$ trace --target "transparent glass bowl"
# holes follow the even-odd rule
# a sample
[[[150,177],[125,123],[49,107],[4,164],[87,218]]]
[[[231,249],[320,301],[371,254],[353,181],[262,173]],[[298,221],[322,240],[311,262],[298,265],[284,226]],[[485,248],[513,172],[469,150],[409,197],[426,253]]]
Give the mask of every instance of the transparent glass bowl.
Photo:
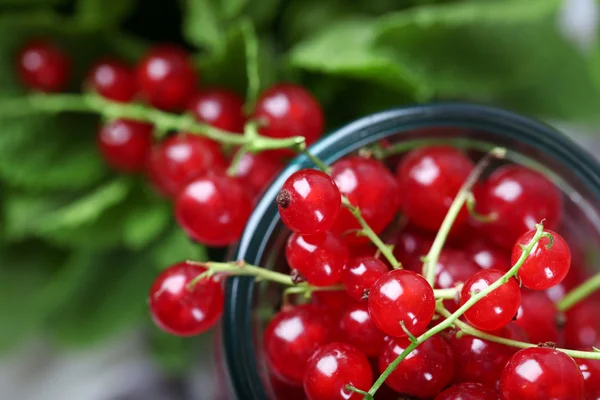
[[[424,140],[446,141],[458,147],[475,143],[478,150],[469,150],[476,159],[479,151],[502,145],[509,150],[508,159],[541,170],[562,190],[564,197],[564,213],[561,231],[569,237],[573,252],[589,255],[600,244],[600,167],[593,158],[564,135],[541,123],[506,111],[489,107],[459,103],[450,103],[401,108],[370,115],[342,127],[312,146],[311,151],[329,164],[361,148],[383,140],[393,143],[420,143]],[[255,285],[250,277],[228,278],[227,289],[228,293],[221,330],[220,351],[224,361],[229,389],[240,399],[267,399],[274,398],[261,349],[263,329],[268,321],[264,315],[279,306],[280,296],[276,288],[263,283]],[[285,179],[296,170],[314,166],[305,156],[294,159],[273,183],[257,206],[247,225],[234,258],[272,269],[281,268],[284,258],[284,244],[288,234],[278,215],[275,198]]]

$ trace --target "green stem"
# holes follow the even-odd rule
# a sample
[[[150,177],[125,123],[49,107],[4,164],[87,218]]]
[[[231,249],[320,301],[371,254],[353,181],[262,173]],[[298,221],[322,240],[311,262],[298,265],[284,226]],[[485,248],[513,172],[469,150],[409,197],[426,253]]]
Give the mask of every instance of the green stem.
[[[475,294],[456,311],[437,325],[421,335],[413,342],[391,363],[387,367],[373,385],[368,393],[373,396],[381,386],[387,378],[410,352],[431,337],[448,328],[453,325],[455,321],[477,302],[490,293],[505,283],[516,274],[535,246],[544,234],[543,227],[541,224],[536,224],[536,232],[533,237],[524,249],[520,257],[511,269],[500,278],[485,289]]]
[[[493,342],[519,348],[527,348],[536,347],[539,345],[505,338],[493,335],[479,330],[457,319],[453,324],[463,332],[468,335],[476,337]],[[556,350],[563,352],[568,355],[575,358],[595,359],[600,360],[600,352],[592,351],[580,351],[560,348],[556,348]],[[441,305],[437,310],[439,314],[445,317],[449,317],[452,314]]]
[[[328,174],[330,173],[331,169],[327,164],[318,157],[314,155],[310,152],[304,148],[303,152],[320,170]]]
[[[594,276],[578,286],[573,289],[568,293],[565,296],[557,305],[558,310],[564,312],[600,288],[600,272]]]
[[[190,282],[189,286],[192,287],[200,280],[215,274],[220,274],[238,276],[252,276],[259,280],[269,281],[281,284],[287,286],[294,286],[295,284],[289,275],[267,269],[253,265],[247,264],[243,261],[237,262],[200,262],[188,261],[191,263],[206,268],[206,272],[200,275]]]
[[[434,294],[436,299],[456,299],[459,293],[459,289],[457,288],[449,288],[447,289],[436,289],[434,290]]]
[[[374,232],[363,218],[359,208],[352,205],[346,196],[342,196],[342,205],[349,210],[351,214],[355,217],[361,226],[361,234],[369,238],[394,269],[401,269],[402,267],[401,263],[397,260],[389,246],[383,242],[375,232]]]
[[[242,147],[237,150],[232,159],[229,167],[227,170],[226,174],[232,177],[235,177],[241,161],[247,152],[248,151],[244,148],[246,147]]]
[[[244,110],[246,114],[250,114],[252,111],[260,90],[259,57],[258,40],[252,20],[248,19],[244,19],[241,26],[244,38],[246,58],[247,78],[248,84],[246,102],[244,106]]]
[[[432,287],[435,285],[436,267],[440,254],[452,226],[470,194],[472,188],[491,160],[493,158],[503,158],[506,153],[506,149],[495,147],[482,158],[471,172],[461,187],[453,201],[440,227],[428,254],[425,257],[423,267],[423,274]]]

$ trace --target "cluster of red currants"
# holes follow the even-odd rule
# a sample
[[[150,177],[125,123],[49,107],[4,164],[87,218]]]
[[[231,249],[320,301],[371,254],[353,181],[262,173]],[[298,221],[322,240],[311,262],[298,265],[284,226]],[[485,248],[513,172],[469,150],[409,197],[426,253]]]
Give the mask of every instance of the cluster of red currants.
[[[427,339],[404,359],[386,379],[387,388],[378,393],[376,398],[397,398],[398,394],[436,400],[481,399],[597,399],[600,395],[600,361],[580,359],[576,361],[553,347],[559,345],[588,350],[600,344],[600,318],[592,312],[599,305],[591,298],[562,315],[554,302],[580,281],[581,265],[571,267],[571,253],[563,238],[551,229],[560,229],[563,197],[553,184],[537,172],[518,165],[502,165],[474,189],[477,213],[489,217],[486,223],[472,217],[466,208],[460,211],[449,235],[449,247],[442,250],[437,263],[433,288],[421,273],[422,256],[426,255],[454,198],[475,165],[463,152],[444,146],[416,149],[402,158],[394,174],[381,162],[369,157],[351,156],[332,164],[329,174],[309,168],[289,176],[276,199],[282,220],[292,230],[284,253],[293,277],[314,287],[310,304],[285,304],[265,328],[264,350],[277,398],[308,398],[312,400],[362,398],[361,394],[353,393],[346,385],[365,391],[371,387],[374,373],[382,373],[421,334],[444,319],[436,311],[435,289],[457,289],[455,298],[444,298],[443,307],[452,312],[502,277],[520,258],[535,234],[534,223],[543,220],[547,229],[523,262],[517,274],[469,308],[462,317],[470,326],[499,337],[542,345],[522,350],[470,335],[453,328]],[[150,293],[152,316],[161,327],[177,335],[192,335],[208,329],[221,315],[223,304],[222,277],[216,275],[198,282],[191,292],[184,288],[206,269],[183,262],[168,269],[157,280]],[[394,244],[394,253],[405,269],[392,269],[380,258],[346,203],[358,208],[367,225]],[[405,220],[395,219],[399,212]]]
[[[214,141],[187,132],[177,132],[155,144],[152,124],[126,119],[114,119],[100,127],[97,140],[99,150],[108,164],[116,170],[127,173],[145,173],[153,186],[161,194],[174,200],[176,219],[189,236],[199,242],[213,246],[229,245],[238,239],[253,208],[253,201],[284,164],[283,159],[291,154],[283,150],[273,150],[257,154],[245,153],[232,173],[226,172],[236,150],[232,148],[226,156],[224,146]],[[224,88],[204,88],[197,90],[199,76],[189,56],[184,50],[172,45],[161,45],[150,49],[134,69],[118,59],[108,58],[97,62],[89,72],[84,87],[111,101],[122,103],[141,101],[161,110],[172,112],[189,112],[200,122],[228,132],[242,134],[247,119],[258,120],[264,124],[258,129],[261,135],[274,138],[301,136],[310,144],[320,137],[323,131],[324,119],[321,107],[309,92],[295,84],[278,84],[268,89],[260,96],[252,113],[247,117],[243,111],[244,100],[236,93]],[[30,89],[49,93],[62,91],[67,87],[70,76],[70,61],[68,55],[53,43],[41,40],[28,42],[17,56],[17,69],[22,82]]]

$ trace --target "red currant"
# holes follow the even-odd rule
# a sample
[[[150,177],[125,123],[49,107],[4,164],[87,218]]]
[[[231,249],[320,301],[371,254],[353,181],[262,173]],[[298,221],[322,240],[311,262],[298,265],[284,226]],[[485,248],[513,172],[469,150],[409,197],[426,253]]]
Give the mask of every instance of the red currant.
[[[584,399],[584,383],[582,375],[575,361],[567,355],[559,351],[549,348],[538,347],[522,349],[513,355],[502,372],[500,383],[500,392],[503,400],[519,400],[544,399],[563,400]]]
[[[324,117],[322,109],[317,100],[306,90],[298,85],[288,84],[278,84],[268,89],[259,97],[252,118],[264,121],[265,125],[259,129],[261,135],[276,138],[287,138],[297,136],[304,137],[307,145],[313,144],[322,134],[324,126]],[[277,157],[294,155],[290,150],[278,150],[269,153]]]
[[[316,286],[330,286],[340,281],[342,271],[345,267],[349,257],[349,253],[347,248],[341,238],[329,232],[324,232],[311,235],[301,235],[297,233],[292,233],[288,240],[286,248],[286,258],[290,267],[297,270],[306,280],[309,283]]]
[[[493,390],[477,383],[460,383],[454,385],[437,395],[434,400],[499,400],[498,394]]]
[[[275,400],[306,400],[303,388],[298,386],[292,386],[286,383],[281,381],[282,380],[273,374],[269,374],[269,381],[271,384],[271,388],[273,393],[267,398]]]
[[[444,249],[440,255],[436,267],[436,275],[435,288],[446,289],[456,287],[458,284],[466,282],[470,277],[477,273],[480,269],[476,264],[472,262],[464,252],[458,250],[448,249]],[[458,310],[459,300],[457,295],[457,298],[444,300],[444,306],[451,312]]]
[[[560,283],[546,290],[546,293],[553,302],[557,303],[571,290],[582,283],[589,278],[588,274],[581,266],[581,264],[576,263],[572,257],[571,266],[567,275]]]
[[[497,169],[489,178],[477,194],[477,211],[486,215],[496,213],[496,219],[480,226],[486,235],[497,244],[506,249],[511,249],[520,236],[531,229],[543,219],[546,228],[553,229],[557,226],[560,220],[562,205],[561,195],[557,188],[541,174],[521,166],[515,165],[509,165]]]
[[[453,333],[447,337],[453,349],[455,365],[453,382],[472,382],[479,383],[491,388],[497,389],[501,373],[507,361],[518,349],[513,347],[508,346],[467,335],[457,336]],[[493,332],[494,335],[514,340],[524,341],[528,341],[527,336],[521,328],[511,323],[499,330]]]
[[[346,305],[353,300],[343,291],[314,291],[311,296],[311,303],[318,309],[335,314],[340,312],[344,309]]]
[[[393,270],[382,276],[371,288],[368,299],[369,312],[376,326],[387,334],[396,337],[403,337],[407,336],[401,325],[401,321],[412,335],[417,335],[423,332],[431,320],[435,310],[435,298],[433,290],[426,280],[417,273],[405,270]]]
[[[137,89],[135,73],[131,68],[121,61],[112,59],[105,59],[95,64],[90,72],[87,80],[92,89],[102,96],[113,101],[124,102],[129,102],[136,96]]]
[[[480,268],[485,269],[491,268],[507,272],[511,267],[509,255],[506,251],[496,246],[489,242],[482,240],[471,241],[466,247],[465,250],[468,255]]]
[[[167,197],[175,197],[187,183],[213,169],[225,168],[226,162],[218,144],[205,138],[190,134],[180,134],[166,139],[153,148],[151,153],[148,167],[150,179],[157,190]]]
[[[569,348],[588,348],[597,344],[600,340],[600,316],[598,302],[592,298],[588,298],[575,305],[566,312],[566,322],[564,331],[566,346]]]
[[[560,338],[557,323],[558,312],[555,305],[544,292],[540,292],[527,290],[523,290],[521,294],[521,304],[518,310],[516,319],[514,323],[524,329],[532,343],[540,343],[551,342],[558,343]]]
[[[181,191],[176,200],[175,207],[175,215],[178,223],[189,236],[198,242],[212,246],[228,246],[239,239],[253,208],[253,203],[249,194],[238,181],[222,173],[215,172],[198,178],[191,182]]]
[[[98,134],[98,147],[102,155],[108,164],[117,170],[124,172],[137,172],[145,169],[148,156],[151,150],[153,129],[152,125],[129,120],[117,119],[106,124],[101,127]]]
[[[582,359],[575,359],[576,363],[577,363],[582,375],[584,380],[585,400],[596,400],[600,399],[600,360]]]
[[[473,163],[460,151],[447,146],[427,147],[415,150],[409,153],[398,166],[397,173],[400,193],[403,199],[403,211],[410,221],[422,229],[433,232],[437,231],[446,215],[451,204],[459,190],[473,168]],[[468,216],[466,209],[462,209],[454,224],[458,226],[465,222]]]
[[[193,287],[189,287],[190,283],[207,269],[187,262],[182,262],[171,266],[158,276],[151,287],[149,297],[149,305],[153,320],[161,329],[178,336],[190,336],[199,334],[211,328],[217,321],[223,312],[224,296],[224,290],[218,276],[203,279],[195,283]]]
[[[417,272],[421,272],[423,263],[420,258],[426,255],[429,251],[433,242],[433,238],[426,234],[411,227],[410,227],[403,230],[395,239],[394,255],[402,264],[406,268]]]
[[[303,382],[305,392],[309,400],[345,400],[350,399],[359,400],[363,396],[344,388],[347,384],[367,392],[373,382],[371,367],[365,355],[350,345],[343,343],[334,342],[321,347],[311,356],[307,364]]]
[[[309,234],[326,231],[331,228],[339,214],[341,207],[341,195],[334,181],[326,174],[320,171],[312,169],[303,169],[292,174],[285,182],[277,197],[277,201],[280,215],[285,225],[292,230],[304,234]]]
[[[167,110],[178,110],[184,108],[195,90],[197,78],[195,69],[187,53],[179,47],[170,45],[159,45],[151,49],[140,62],[137,68],[137,80],[142,96],[155,107]]]
[[[520,290],[515,278],[510,278],[507,282],[481,299],[466,311],[464,315],[469,322],[479,329],[489,331],[496,330],[506,325],[513,319],[517,312],[520,304]],[[461,292],[461,306],[467,302],[474,293],[478,293],[485,290],[492,284],[504,275],[502,271],[491,269],[487,269],[478,272],[466,281]]]
[[[383,348],[385,335],[373,323],[369,313],[367,304],[353,302],[343,311],[340,321],[340,330],[345,342],[355,347],[368,356],[378,356],[381,352]]]
[[[17,69],[21,80],[28,88],[45,92],[58,92],[64,90],[68,83],[70,68],[70,61],[68,57],[58,46],[51,42],[43,40],[34,40],[27,43],[20,51],[17,57]]]
[[[245,153],[239,163],[235,175],[244,185],[256,195],[260,194],[280,171],[282,169],[282,165],[278,162],[267,156],[263,153],[254,154],[250,153]]]
[[[342,278],[347,294],[357,301],[365,300],[365,295],[368,295],[371,288],[380,277],[386,274],[389,270],[387,266],[381,261],[374,257],[358,257],[350,260],[342,273]]]
[[[428,339],[409,354],[386,379],[386,384],[398,392],[422,398],[429,398],[436,395],[451,382],[454,370],[454,365],[452,348],[441,336],[437,335]],[[405,338],[401,339],[390,339],[386,344],[379,358],[379,367],[381,372],[411,344],[410,339]]]
[[[342,194],[347,196],[351,204],[360,209],[362,216],[373,231],[379,234],[391,221],[399,208],[399,194],[397,184],[393,176],[386,167],[376,160],[358,156],[354,156],[338,161],[332,165],[331,176]],[[368,238],[348,232],[361,229],[359,223],[349,210],[343,209],[331,230],[343,235],[346,242],[354,244],[368,242]]]
[[[310,305],[301,305],[288,310],[280,311],[269,323],[265,332],[264,341],[266,360],[271,372],[280,379],[289,384],[298,386],[302,384],[303,378],[309,357],[321,346],[329,342],[331,330],[330,322],[324,315],[319,313]]]
[[[552,231],[544,230],[544,232],[552,235],[554,239],[550,248],[550,239],[544,236],[539,241],[535,246],[518,271],[518,275],[523,286],[536,290],[545,290],[561,282],[566,276],[570,267],[571,257],[569,248],[561,236]],[[537,231],[533,230],[524,234],[518,239],[513,248],[511,260],[512,264],[515,265],[523,253],[522,246],[526,246],[534,236]]]
[[[226,89],[212,89],[203,91],[193,96],[188,105],[188,109],[192,112],[198,121],[205,122],[215,127],[226,131],[242,133],[244,129],[245,119],[242,109],[245,101],[236,93]]]

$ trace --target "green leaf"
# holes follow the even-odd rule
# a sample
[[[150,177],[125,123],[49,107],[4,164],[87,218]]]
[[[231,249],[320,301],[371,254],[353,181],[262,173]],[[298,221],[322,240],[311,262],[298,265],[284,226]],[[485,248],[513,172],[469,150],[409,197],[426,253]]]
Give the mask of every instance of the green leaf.
[[[175,263],[187,260],[202,261],[207,261],[206,247],[194,242],[189,238],[185,234],[179,227],[173,227],[166,235],[161,238],[153,249],[152,256],[156,266],[160,270],[164,269]]]
[[[178,337],[164,332],[153,326],[150,331],[150,348],[152,356],[166,374],[172,376],[178,376],[187,372],[192,365],[198,351],[197,344],[199,337],[188,338]],[[199,338],[207,338],[205,334]]]
[[[213,53],[222,54],[226,45],[226,36],[224,23],[218,7],[219,2],[215,0],[186,0],[183,25],[183,35],[191,44],[208,50]]]
[[[166,201],[154,195],[148,195],[141,200],[139,205],[131,210],[124,222],[123,233],[123,239],[126,246],[133,249],[143,248],[162,233],[167,227],[172,219],[172,212],[170,204]]]
[[[87,26],[95,26],[105,28],[108,26],[117,24],[130,14],[134,8],[137,0],[120,0],[116,1],[96,0],[78,0],[76,7],[76,15],[82,25]]]
[[[248,4],[250,0],[221,0],[221,6],[224,16],[229,19],[236,17],[243,11],[244,7]]]

